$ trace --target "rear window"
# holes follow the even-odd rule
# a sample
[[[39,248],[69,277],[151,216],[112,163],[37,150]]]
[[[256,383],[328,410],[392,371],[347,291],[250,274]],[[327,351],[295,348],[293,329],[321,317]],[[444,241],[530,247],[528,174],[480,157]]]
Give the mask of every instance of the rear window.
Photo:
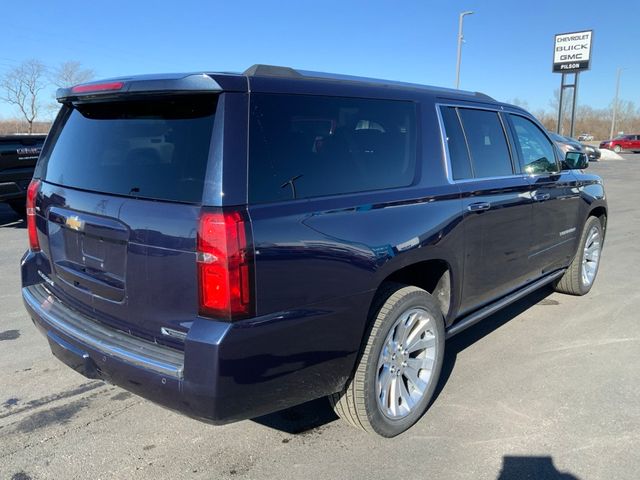
[[[59,185],[105,193],[180,202],[197,203],[201,201],[217,100],[214,96],[184,96],[177,98],[83,104],[65,108],[55,129],[53,147],[42,157],[39,173],[44,180]]]
[[[408,186],[414,181],[416,163],[416,119],[415,106],[412,102],[299,95],[253,94],[251,104],[249,166],[249,199],[254,204]]]

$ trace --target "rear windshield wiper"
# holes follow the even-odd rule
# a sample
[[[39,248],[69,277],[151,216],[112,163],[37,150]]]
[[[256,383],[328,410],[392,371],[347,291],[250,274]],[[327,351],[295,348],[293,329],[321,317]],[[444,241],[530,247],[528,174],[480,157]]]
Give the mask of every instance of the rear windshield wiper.
[[[298,175],[293,177],[286,182],[281,185],[281,188],[285,188],[289,185],[291,186],[292,194],[292,198],[295,199],[297,198],[297,194],[295,184],[294,182],[303,176],[304,175],[300,174]]]

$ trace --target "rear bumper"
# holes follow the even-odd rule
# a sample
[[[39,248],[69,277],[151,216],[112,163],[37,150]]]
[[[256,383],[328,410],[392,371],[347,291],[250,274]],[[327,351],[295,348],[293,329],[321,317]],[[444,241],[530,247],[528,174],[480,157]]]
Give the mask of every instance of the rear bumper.
[[[101,379],[120,386],[135,393],[169,408],[180,410],[188,409],[190,414],[195,416],[206,415],[208,412],[199,412],[184,402],[184,353],[133,337],[125,333],[107,328],[68,308],[63,304],[41,284],[37,284],[22,288],[24,304],[34,323],[47,338],[53,354],[70,367],[87,377]]]
[[[23,298],[28,310],[34,319],[38,319],[39,326],[45,327],[47,332],[55,332],[57,339],[61,335],[77,342],[87,349],[102,354],[100,360],[96,365],[96,369],[100,371],[100,363],[106,363],[105,357],[112,358],[123,363],[127,363],[161,376],[176,380],[183,379],[184,353],[156,344],[142,340],[122,332],[108,328],[66,307],[40,283],[32,286],[23,288]],[[86,375],[91,375],[91,369],[87,369]]]
[[[218,424],[256,417],[339,391],[345,384],[355,363],[360,338],[332,329],[345,322],[352,310],[344,298],[345,309],[343,313],[324,309],[286,312],[235,323],[221,322],[200,318],[195,320],[186,338],[183,351],[156,344],[107,327],[71,309],[54,296],[44,283],[29,284],[29,258],[35,254],[28,254],[23,261],[23,301],[34,323],[47,338],[53,354],[73,369],[88,377],[105,380],[161,405],[195,418]],[[362,303],[362,299],[353,298],[354,305]]]

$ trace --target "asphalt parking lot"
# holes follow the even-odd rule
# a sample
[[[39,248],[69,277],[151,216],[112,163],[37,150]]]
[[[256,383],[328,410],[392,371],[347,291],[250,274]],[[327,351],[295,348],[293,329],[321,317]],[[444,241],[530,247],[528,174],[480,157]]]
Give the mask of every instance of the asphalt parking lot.
[[[437,399],[419,424],[391,441],[364,434],[338,421],[323,400],[254,420],[214,428],[155,406],[116,387],[83,378],[51,357],[46,340],[35,330],[22,305],[19,290],[19,260],[26,246],[25,226],[4,204],[0,206],[0,479],[167,479],[296,479],[300,478],[395,479],[638,479],[640,474],[640,266],[640,155],[626,155],[624,160],[599,162],[589,168],[604,177],[609,198],[610,218],[600,274],[591,294],[582,298],[559,295],[547,289],[537,292],[454,338],[447,346],[445,365]]]

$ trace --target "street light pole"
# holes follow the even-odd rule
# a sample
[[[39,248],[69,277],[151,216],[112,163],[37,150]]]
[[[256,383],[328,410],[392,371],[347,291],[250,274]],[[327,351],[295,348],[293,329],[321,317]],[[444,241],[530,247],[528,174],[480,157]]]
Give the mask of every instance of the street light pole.
[[[620,81],[621,74],[623,69],[618,67],[617,71],[616,90],[614,100],[612,119],[609,139],[613,139],[617,112],[618,104],[619,91]]]
[[[462,48],[463,38],[463,22],[464,16],[473,14],[473,11],[465,11],[459,14],[459,26],[458,37],[457,52],[456,75],[456,89],[458,89],[460,80],[460,69]]]

